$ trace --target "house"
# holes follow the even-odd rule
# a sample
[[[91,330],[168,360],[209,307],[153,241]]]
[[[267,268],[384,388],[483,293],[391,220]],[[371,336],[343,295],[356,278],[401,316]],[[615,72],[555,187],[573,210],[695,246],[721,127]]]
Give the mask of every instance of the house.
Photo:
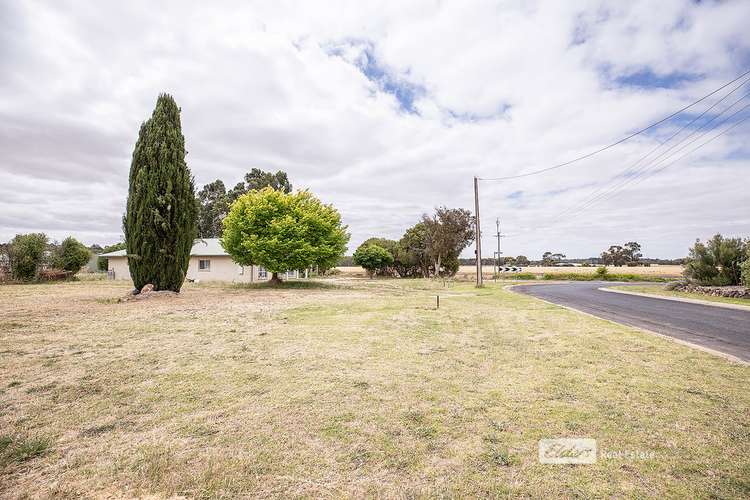
[[[222,247],[218,238],[207,238],[205,239],[196,239],[191,250],[186,280],[198,282],[209,281],[234,282],[242,282],[246,283],[270,280],[271,274],[262,267],[256,266],[242,266],[235,263]],[[125,249],[99,255],[108,259],[108,274],[110,279],[125,280],[131,280]],[[297,278],[301,275],[296,271],[290,271],[286,273],[286,278]]]

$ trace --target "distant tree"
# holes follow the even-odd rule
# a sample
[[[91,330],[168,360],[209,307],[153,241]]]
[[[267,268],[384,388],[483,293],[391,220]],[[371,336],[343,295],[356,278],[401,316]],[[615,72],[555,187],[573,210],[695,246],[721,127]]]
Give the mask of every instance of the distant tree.
[[[548,251],[543,254],[542,259],[542,266],[554,266],[560,263],[566,256],[561,253],[553,253]]]
[[[88,247],[91,252],[95,254],[97,254],[102,253],[103,249],[99,244],[92,244],[92,245]]]
[[[622,266],[628,262],[628,258],[625,250],[622,246],[616,245],[611,245],[609,249],[601,254],[601,258],[602,264],[606,265],[617,266]]]
[[[639,262],[642,256],[641,250],[641,246],[639,243],[631,241],[624,244],[623,249],[623,253],[626,259],[626,263],[634,264]]]
[[[267,187],[287,193],[292,193],[292,186],[285,171],[278,171],[275,173],[264,171],[254,167],[251,171],[245,174],[244,181],[237,184],[227,194],[228,199],[230,204],[242,195],[253,190],[261,190]]]
[[[34,280],[38,275],[41,266],[45,258],[45,253],[48,243],[48,239],[46,235],[42,233],[29,233],[31,234],[16,235],[13,240],[9,243],[8,252],[12,277],[17,280],[26,281]]]
[[[218,179],[207,184],[198,192],[196,201],[198,205],[197,222],[197,233],[199,238],[217,238],[221,236],[223,218],[228,214],[229,204],[229,198],[224,183]]]
[[[186,275],[192,246],[196,235],[196,207],[193,179],[185,161],[185,149],[180,120],[180,110],[172,97],[166,94],[160,94],[151,118],[141,125],[131,164],[127,207],[123,222],[130,272],[135,287],[139,289],[148,283],[153,284],[155,290],[166,290],[179,291]]]
[[[507,256],[500,259],[500,265],[505,266],[513,266],[517,265],[516,262],[516,258],[511,256]]]
[[[64,240],[56,249],[53,259],[53,263],[54,267],[73,273],[78,272],[91,258],[92,253],[87,247],[71,236]]]
[[[736,285],[740,284],[742,277],[742,263],[747,259],[747,243],[740,238],[725,238],[718,233],[704,244],[697,239],[694,245],[689,251],[684,273],[687,278],[700,284],[721,286]]]
[[[530,265],[530,261],[527,257],[523,255],[520,255],[516,257],[516,265],[521,266],[528,266]]]
[[[449,258],[457,263],[459,253],[474,240],[474,216],[466,209],[450,209],[446,207],[438,207],[433,216],[423,215],[422,222],[425,227],[425,245],[427,252],[431,259],[436,275],[444,274],[453,275],[458,268],[453,263],[449,269],[443,267],[443,261]]]
[[[349,236],[337,210],[333,206],[323,204],[307,190],[289,194],[268,187],[259,191],[250,191],[239,197],[232,205],[229,213],[223,222],[222,246],[239,265],[261,265],[272,273],[272,283],[280,283],[279,272],[303,269],[316,265],[324,269],[334,266],[345,251]]]
[[[121,242],[103,247],[101,253],[108,253],[120,250],[125,250],[126,246],[125,242]],[[97,268],[101,271],[108,271],[108,259],[105,257],[98,257],[97,262]]]
[[[394,260],[393,256],[389,251],[377,244],[373,243],[368,244],[362,243],[353,254],[353,262],[366,270],[371,278],[377,273],[383,271],[393,264]]]

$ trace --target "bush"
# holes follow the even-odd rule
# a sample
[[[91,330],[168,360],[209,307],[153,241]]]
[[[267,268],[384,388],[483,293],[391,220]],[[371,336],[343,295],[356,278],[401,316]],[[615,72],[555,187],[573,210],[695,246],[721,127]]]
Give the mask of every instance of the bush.
[[[747,287],[750,287],[750,256],[748,259],[744,261],[741,267],[741,274],[742,284]],[[750,249],[749,252],[750,254]]]
[[[74,274],[78,272],[91,258],[91,251],[81,243],[72,237],[67,237],[56,250],[54,260],[55,267]]]
[[[690,250],[686,263],[685,275],[689,280],[702,285],[724,286],[741,284],[741,266],[747,255],[746,244],[739,238],[723,238],[720,234],[716,235],[704,244],[698,240]]]
[[[390,252],[376,244],[363,244],[358,247],[353,256],[353,262],[362,267],[367,271],[371,278],[375,273],[384,269],[393,264],[394,260]]]
[[[36,278],[43,260],[48,241],[47,235],[41,233],[30,233],[32,234],[18,235],[10,242],[8,253],[10,262],[11,272],[13,279],[24,281],[30,281]]]

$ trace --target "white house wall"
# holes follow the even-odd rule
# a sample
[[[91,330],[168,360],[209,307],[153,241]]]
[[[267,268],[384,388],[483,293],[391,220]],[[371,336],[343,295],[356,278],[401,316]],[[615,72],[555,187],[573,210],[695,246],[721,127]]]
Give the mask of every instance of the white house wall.
[[[245,282],[264,281],[270,278],[270,272],[264,279],[260,279],[258,275],[258,267],[254,266],[247,266],[243,267],[238,265],[228,256],[191,256],[187,273],[185,279],[209,282],[207,281],[237,282],[241,283]],[[131,280],[126,257],[108,257],[108,270],[114,272],[114,276],[116,280]],[[210,270],[199,270],[199,260],[210,260]]]

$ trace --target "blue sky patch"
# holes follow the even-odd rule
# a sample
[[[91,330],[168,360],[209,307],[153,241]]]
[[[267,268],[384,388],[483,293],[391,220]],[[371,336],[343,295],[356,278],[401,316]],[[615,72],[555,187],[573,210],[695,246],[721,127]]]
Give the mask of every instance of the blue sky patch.
[[[416,99],[425,94],[425,90],[422,86],[409,81],[381,63],[375,55],[373,44],[365,40],[347,40],[344,44],[361,49],[361,54],[355,61],[351,61],[363,74],[369,80],[378,85],[381,91],[394,96],[398,102],[400,110],[408,113],[419,114],[414,104]],[[328,54],[344,57],[345,50],[339,45],[328,50]]]

